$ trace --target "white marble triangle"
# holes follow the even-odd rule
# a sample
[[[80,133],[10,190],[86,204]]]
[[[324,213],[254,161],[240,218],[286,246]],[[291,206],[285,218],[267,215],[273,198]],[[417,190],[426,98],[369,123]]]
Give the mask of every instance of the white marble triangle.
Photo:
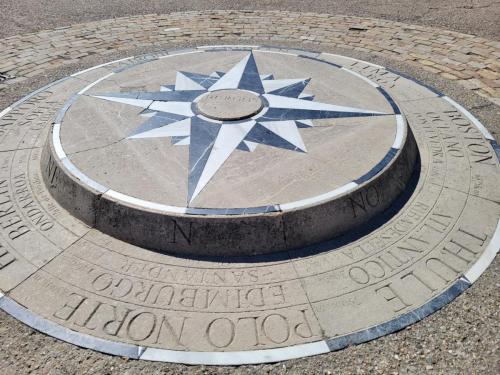
[[[153,101],[151,100],[129,98],[113,97],[109,96],[93,96],[93,97],[119,103],[124,104],[130,105],[143,108],[148,108]]]
[[[176,91],[181,90],[205,90],[205,88],[198,83],[194,81],[190,78],[185,75],[181,72],[177,72],[176,76],[175,89]]]
[[[294,121],[269,121],[267,122],[260,122],[260,124],[269,130],[290,143],[306,153],[306,149],[299,131]]]
[[[231,154],[245,137],[255,124],[255,120],[238,124],[230,124],[222,125],[219,131],[213,147],[199,179],[196,187],[191,198],[191,202],[192,202],[229,157]]]
[[[149,109],[162,112],[175,114],[190,117],[194,116],[194,115],[191,109],[192,103],[190,102],[175,102],[153,101],[149,107]]]
[[[231,69],[221,78],[208,89],[208,91],[212,91],[224,89],[235,89],[237,88],[245,70],[245,68],[250,57],[250,53],[238,63]]]
[[[368,110],[364,110],[352,107],[340,106],[300,99],[281,96],[277,95],[269,94],[262,95],[267,99],[271,108],[282,108],[289,109],[287,108],[309,110],[324,111],[347,112],[365,113],[382,114],[381,112],[374,111]]]
[[[251,141],[243,141],[249,149],[251,153],[252,152],[255,151],[255,150],[258,145],[259,144]]]
[[[265,92],[268,93],[285,87],[305,81],[307,80],[305,79],[283,79],[281,80],[263,80],[262,82]]]
[[[156,128],[128,137],[128,139],[151,138],[163,137],[182,136],[189,136],[190,134],[191,119],[190,118],[180,121],[176,122],[160,127]]]

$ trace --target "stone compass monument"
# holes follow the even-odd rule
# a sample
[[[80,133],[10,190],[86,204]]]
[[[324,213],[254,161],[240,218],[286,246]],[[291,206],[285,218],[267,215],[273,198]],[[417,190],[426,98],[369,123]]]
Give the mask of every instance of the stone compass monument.
[[[254,46],[211,46],[126,58],[79,72],[39,90],[1,112],[0,200],[0,308],[36,329],[79,346],[132,358],[199,364],[234,364],[268,362],[322,353],[367,341],[403,328],[435,312],[471,285],[489,265],[499,248],[500,179],[497,143],[478,120],[453,100],[423,84],[373,64],[332,54]]]

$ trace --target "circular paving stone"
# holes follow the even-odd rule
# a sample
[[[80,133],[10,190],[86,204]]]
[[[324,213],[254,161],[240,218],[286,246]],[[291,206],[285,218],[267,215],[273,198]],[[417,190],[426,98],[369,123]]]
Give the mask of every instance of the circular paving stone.
[[[230,121],[246,119],[256,115],[263,107],[263,103],[259,94],[251,91],[236,89],[222,89],[212,91],[200,96],[195,100],[196,106],[200,114],[215,120],[224,121]]]
[[[0,308],[36,329],[76,345],[132,358],[189,363],[229,364],[268,362],[322,353],[376,338],[418,321],[445,305],[471,285],[492,261],[500,245],[498,144],[477,119],[454,101],[431,88],[379,66],[337,55],[262,47],[228,46],[171,51],[120,60],[80,72],[40,89],[0,113],[1,139],[0,148],[0,273]]]
[[[383,88],[354,72],[324,59],[273,51],[201,50],[195,54],[173,54],[100,77],[70,98],[55,125],[42,160],[45,181],[54,197],[71,213],[93,227],[127,242],[168,253],[199,255],[239,255],[277,252],[327,240],[358,226],[390,206],[405,188],[412,174],[416,156],[416,143],[397,104]],[[53,163],[60,172],[55,184],[52,177]]]

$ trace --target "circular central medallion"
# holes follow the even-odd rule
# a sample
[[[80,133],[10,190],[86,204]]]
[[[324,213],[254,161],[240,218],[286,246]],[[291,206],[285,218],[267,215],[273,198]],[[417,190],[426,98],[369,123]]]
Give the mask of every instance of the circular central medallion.
[[[201,114],[209,118],[222,121],[234,121],[252,117],[260,111],[263,107],[263,103],[261,99],[258,95],[248,91],[236,89],[225,89],[207,93],[200,97],[197,103],[197,108]]]
[[[413,137],[397,104],[384,89],[355,72],[330,62],[328,54],[319,59],[285,53],[268,53],[259,50],[229,51],[224,50],[185,55],[174,55],[114,72],[111,79],[99,77],[68,104],[55,124],[45,155],[65,163],[69,185],[82,184],[89,207],[83,210],[69,188],[53,192],[63,202],[93,226],[97,216],[99,229],[120,239],[158,251],[183,254],[238,255],[277,252],[329,239],[360,225],[388,207],[409,181],[417,155]],[[171,225],[179,225],[186,237],[181,242],[177,227],[170,232]],[[123,216],[129,218],[118,227],[113,224]],[[96,206],[103,213],[94,213]]]

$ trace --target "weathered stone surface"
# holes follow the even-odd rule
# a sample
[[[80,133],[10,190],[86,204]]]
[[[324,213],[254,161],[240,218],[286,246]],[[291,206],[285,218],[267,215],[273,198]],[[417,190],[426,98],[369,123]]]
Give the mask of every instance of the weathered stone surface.
[[[91,228],[73,216],[78,216],[92,226],[105,215],[110,234],[120,225],[127,226],[131,243],[140,231],[149,230],[140,217],[132,217],[140,211],[89,189],[82,189],[80,179],[67,174],[62,163],[51,161],[56,149],[42,147],[60,107],[69,96],[67,84],[79,91],[98,78],[89,74],[89,80],[63,81],[64,94],[54,86],[13,110],[15,118],[0,118],[6,122],[0,162],[0,290],[7,295],[0,299],[0,306],[35,328],[77,344],[124,356],[174,360],[184,358],[191,363],[236,363],[253,361],[234,352],[242,351],[264,362],[294,357],[298,350],[309,355],[371,339],[406,326],[441,308],[476,280],[499,250],[499,163],[492,146],[492,137],[472,118],[446,98],[406,78],[376,79],[401,107],[410,127],[401,150],[414,150],[394,160],[373,185],[361,183],[357,191],[345,195],[352,202],[344,211],[362,219],[365,224],[334,240],[314,239],[323,242],[270,255],[232,257],[175,256],[149,250]],[[284,229],[289,241],[309,241],[315,236],[315,217],[328,221],[329,215],[342,215],[342,207],[334,204],[328,209],[323,206],[305,208],[310,220],[293,220],[296,216],[288,216],[277,226],[261,220],[262,229],[268,230],[272,248],[282,246]],[[169,234],[180,241],[190,237],[181,220],[172,228],[164,225],[163,241]],[[73,199],[88,207],[84,213],[72,215],[60,206],[70,206]],[[375,142],[377,133],[351,119],[343,127],[357,127]],[[361,67],[363,63],[329,55],[329,62]],[[322,137],[338,135],[346,146],[357,139],[337,133],[319,132]],[[418,156],[416,174],[401,176],[413,167],[411,155]],[[209,244],[199,243],[200,255],[209,254]],[[363,68],[355,71],[365,77],[376,77]],[[269,65],[272,60],[267,53],[258,63]],[[84,107],[76,102],[75,109],[85,118]],[[74,155],[78,155],[78,139],[73,139]],[[314,144],[314,137],[306,138],[304,129],[304,142]],[[380,138],[383,148],[394,143]],[[228,54],[224,58],[227,67],[232,65]],[[369,219],[369,209],[380,213]],[[113,137],[134,129],[119,130]],[[317,120],[318,129],[328,124]],[[81,189],[65,190],[71,184]],[[379,68],[378,76],[385,76],[383,68]],[[339,157],[348,151],[335,151]],[[358,147],[359,158],[365,156]]]

